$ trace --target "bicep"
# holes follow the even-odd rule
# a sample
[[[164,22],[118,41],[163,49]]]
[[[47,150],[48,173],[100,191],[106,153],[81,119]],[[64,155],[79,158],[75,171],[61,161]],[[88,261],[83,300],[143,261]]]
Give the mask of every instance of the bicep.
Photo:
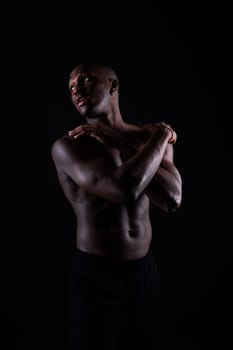
[[[167,160],[163,160],[163,166],[161,165],[158,170],[156,174],[147,188],[146,192],[152,202],[163,210],[167,212],[171,212],[178,207],[180,202],[181,197],[181,177],[179,172],[175,165],[171,162]]]

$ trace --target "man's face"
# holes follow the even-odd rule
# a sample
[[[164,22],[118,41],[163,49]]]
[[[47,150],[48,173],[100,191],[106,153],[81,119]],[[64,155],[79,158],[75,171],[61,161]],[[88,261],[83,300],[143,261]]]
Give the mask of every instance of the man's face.
[[[99,68],[88,68],[81,66],[77,66],[72,72],[70,76],[69,83],[69,88],[71,95],[71,100],[75,107],[82,116],[87,117],[95,117],[99,114],[107,113],[109,106],[109,101],[108,97],[110,96],[109,91],[109,81],[104,71]]]

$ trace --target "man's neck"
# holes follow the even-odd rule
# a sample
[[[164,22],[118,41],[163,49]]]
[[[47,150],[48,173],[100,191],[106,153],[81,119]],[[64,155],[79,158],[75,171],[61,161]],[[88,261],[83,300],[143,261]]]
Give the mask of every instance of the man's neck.
[[[127,126],[127,123],[124,122],[120,114],[117,115],[113,116],[102,115],[98,115],[97,117],[90,118],[86,118],[86,122],[89,124],[96,124],[103,123],[114,129],[119,130],[125,130]]]

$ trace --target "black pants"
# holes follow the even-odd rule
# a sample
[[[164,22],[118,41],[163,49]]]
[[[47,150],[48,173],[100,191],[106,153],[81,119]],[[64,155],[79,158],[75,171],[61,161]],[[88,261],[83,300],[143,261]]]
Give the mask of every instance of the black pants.
[[[68,302],[69,306],[68,313],[68,332],[70,347],[71,350],[116,350],[145,349],[156,348],[156,344],[159,333],[160,285],[160,280],[159,275],[154,257],[149,252],[145,257],[135,260],[121,261],[106,257],[102,257],[82,252],[77,250],[75,254],[69,277]]]

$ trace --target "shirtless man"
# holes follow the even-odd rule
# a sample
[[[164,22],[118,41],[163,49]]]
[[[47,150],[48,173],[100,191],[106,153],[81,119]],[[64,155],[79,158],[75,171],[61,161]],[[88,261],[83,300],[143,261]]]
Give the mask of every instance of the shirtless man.
[[[173,161],[173,151],[177,136],[171,126],[163,122],[138,126],[125,122],[122,117],[119,105],[119,83],[117,75],[111,67],[94,64],[79,64],[72,71],[69,78],[69,88],[72,102],[80,115],[86,119],[84,123],[54,142],[51,152],[61,186],[76,215],[77,220],[76,239],[76,252],[71,269],[69,283],[69,337],[71,349],[111,350],[129,348],[135,349],[143,347],[156,336],[159,324],[159,309],[160,281],[156,263],[150,249],[152,230],[149,214],[150,203],[154,204],[167,213],[171,213],[177,210],[181,204],[182,194],[181,176]]]

